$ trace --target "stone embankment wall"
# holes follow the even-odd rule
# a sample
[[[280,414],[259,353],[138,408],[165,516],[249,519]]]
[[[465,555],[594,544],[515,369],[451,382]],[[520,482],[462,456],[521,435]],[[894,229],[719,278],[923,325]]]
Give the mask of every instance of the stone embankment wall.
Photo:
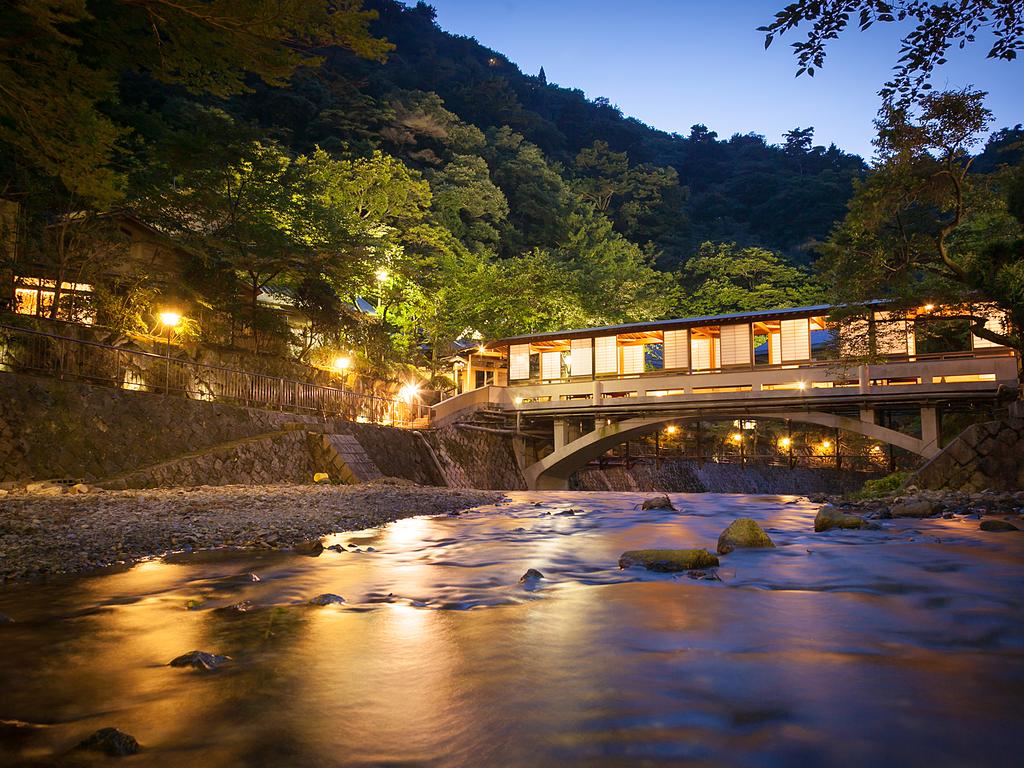
[[[627,469],[623,467],[589,468],[577,472],[574,486],[582,490],[695,492],[762,494],[842,494],[859,489],[865,480],[879,477],[881,473],[868,473],[822,468],[788,467],[727,464],[671,459],[662,462],[657,470],[652,463],[638,463]]]
[[[453,424],[423,433],[432,448],[445,477],[446,484],[452,487],[511,490],[526,489],[525,481],[515,457],[512,439],[503,435],[475,430],[461,429]]]
[[[975,424],[969,427],[915,473],[906,483],[921,488],[975,492],[984,490],[1009,491],[1024,489],[1024,414],[1017,409],[1018,416],[1003,420]]]
[[[350,482],[356,474],[399,477],[424,485],[513,489],[524,485],[508,439],[479,433],[434,435],[393,428],[270,411],[4,373],[0,377],[0,482],[71,480],[117,487],[148,487],[164,485],[211,485],[265,483],[309,483],[316,472],[327,472],[335,482]],[[352,436],[356,443],[344,439],[324,440],[325,436]]]

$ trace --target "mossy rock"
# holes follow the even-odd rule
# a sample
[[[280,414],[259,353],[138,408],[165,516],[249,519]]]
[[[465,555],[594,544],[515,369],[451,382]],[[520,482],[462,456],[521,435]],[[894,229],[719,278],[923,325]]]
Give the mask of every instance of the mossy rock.
[[[717,547],[718,554],[722,555],[727,554],[737,548],[771,548],[775,546],[773,542],[756,521],[750,518],[740,518],[735,520],[723,531],[718,540]]]
[[[830,505],[825,505],[819,509],[814,521],[814,530],[819,533],[836,528],[843,529],[864,529],[869,527],[869,523],[861,517],[843,513]]]
[[[719,566],[719,559],[705,549],[650,549],[623,552],[619,559],[619,565],[620,569],[636,566],[642,566],[649,570],[659,572],[677,572]]]
[[[979,527],[981,531],[992,532],[1010,532],[1020,530],[1018,527],[1004,520],[994,519],[988,519],[981,522]]]

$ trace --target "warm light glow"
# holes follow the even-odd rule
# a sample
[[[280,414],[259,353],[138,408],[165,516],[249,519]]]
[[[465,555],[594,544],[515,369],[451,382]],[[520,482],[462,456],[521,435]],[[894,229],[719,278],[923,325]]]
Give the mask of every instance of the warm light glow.
[[[357,424],[358,423],[369,423],[370,421],[371,420],[367,417],[363,415],[359,415],[356,419]]]
[[[821,445],[823,449],[827,450],[827,449],[831,448],[831,441],[830,441],[826,439],[822,441]]]
[[[742,433],[733,433],[731,436],[732,441],[735,443],[741,443],[743,439]]]
[[[515,396],[514,401],[515,405],[521,405],[523,402],[523,397],[519,396]]]
[[[376,279],[380,282],[385,282],[389,277],[388,271],[384,269],[381,269],[376,272]]]
[[[930,304],[925,304],[923,307],[923,311],[926,312],[930,312],[934,310],[936,305],[928,303]]]
[[[780,439],[779,444],[782,448],[787,449],[791,446],[792,442],[789,437],[784,437]]]
[[[665,430],[667,434],[672,435],[676,434],[678,431],[678,427],[674,425],[668,425]]]
[[[805,390],[807,387],[807,383],[804,381],[800,381],[796,383],[799,390]]]
[[[403,386],[399,392],[399,399],[408,404],[411,404],[417,397],[419,393],[419,385],[409,383]]]
[[[337,371],[346,371],[350,367],[351,363],[351,359],[347,356],[340,356],[334,359],[333,366]]]
[[[182,318],[179,313],[172,311],[162,311],[159,315],[160,323],[167,328],[176,328],[181,322]]]

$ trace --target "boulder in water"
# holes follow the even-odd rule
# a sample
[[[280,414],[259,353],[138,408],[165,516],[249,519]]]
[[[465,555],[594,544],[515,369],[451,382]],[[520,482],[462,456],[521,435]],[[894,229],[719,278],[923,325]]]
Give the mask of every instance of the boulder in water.
[[[665,509],[674,511],[676,509],[667,495],[660,495],[646,499],[641,506],[642,510]]]
[[[108,727],[100,729],[78,744],[76,748],[84,750],[99,751],[111,756],[125,756],[139,753],[140,746],[135,738],[113,727]]]
[[[717,547],[718,554],[722,555],[727,554],[738,548],[771,548],[775,546],[771,539],[763,530],[756,521],[750,518],[740,518],[735,520],[723,531],[718,540]]]
[[[865,520],[858,516],[844,513],[829,504],[820,508],[814,520],[814,530],[819,533],[836,528],[843,529],[864,529],[869,527],[869,523]]]
[[[525,583],[545,578],[544,575],[537,569],[530,568],[520,577],[519,582],[521,583]]]
[[[940,511],[941,506],[932,500],[919,498],[913,498],[904,500],[892,506],[890,510],[892,516],[897,518],[901,517],[922,518],[928,517]]]
[[[620,556],[618,564],[620,569],[636,566],[641,566],[649,570],[659,572],[675,572],[719,566],[719,559],[705,549],[651,549],[627,551]]]
[[[230,657],[210,653],[197,650],[193,650],[176,658],[169,662],[169,666],[176,667],[190,667],[205,671],[211,671],[222,665],[231,661]]]
[[[322,553],[324,548],[322,542],[318,539],[297,543],[292,547],[292,551],[299,554],[316,557]]]
[[[324,606],[334,604],[341,604],[345,603],[345,599],[338,595],[331,593],[323,593],[309,600],[309,605]]]
[[[981,531],[994,532],[1007,532],[1021,530],[1008,521],[996,519],[988,519],[981,522],[979,527]]]

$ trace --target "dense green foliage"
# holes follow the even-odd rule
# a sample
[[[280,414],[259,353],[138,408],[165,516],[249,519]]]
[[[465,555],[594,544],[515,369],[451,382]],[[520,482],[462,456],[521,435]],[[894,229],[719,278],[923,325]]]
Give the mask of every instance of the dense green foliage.
[[[624,115],[608,101],[525,74],[501,54],[437,28],[431,6],[386,0],[264,3],[257,0],[17,0],[0,13],[0,198],[21,204],[22,259],[51,264],[58,273],[89,281],[110,266],[95,246],[74,248],[74,222],[105,222],[104,212],[123,206],[187,253],[183,286],[133,284],[134,297],[106,297],[109,306],[139,307],[142,296],[170,295],[206,312],[202,332],[231,343],[238,329],[261,349],[292,347],[304,359],[357,348],[366,362],[382,368],[399,360],[438,367],[457,341],[560,328],[814,303],[826,292],[810,271],[815,245],[826,239],[859,184],[845,224],[831,236],[831,273],[852,280],[851,299],[880,288],[835,255],[871,228],[887,228],[869,198],[885,185],[881,166],[868,175],[863,161],[834,147],[814,146],[813,128],[795,127],[777,147],[754,133],[723,139],[701,124],[684,136],[658,131]],[[978,159],[979,206],[951,238],[961,250],[974,231],[974,270],[1009,261],[1009,269],[996,269],[987,297],[1013,289],[1015,230],[1005,199],[1004,163],[1019,162],[1020,127],[997,133]],[[287,296],[307,325],[298,339],[260,296]],[[883,253],[892,247],[883,232],[868,246]],[[999,220],[1001,241],[993,243],[985,223]],[[376,307],[376,318],[355,310],[362,300]],[[931,200],[926,213],[944,210]]]

